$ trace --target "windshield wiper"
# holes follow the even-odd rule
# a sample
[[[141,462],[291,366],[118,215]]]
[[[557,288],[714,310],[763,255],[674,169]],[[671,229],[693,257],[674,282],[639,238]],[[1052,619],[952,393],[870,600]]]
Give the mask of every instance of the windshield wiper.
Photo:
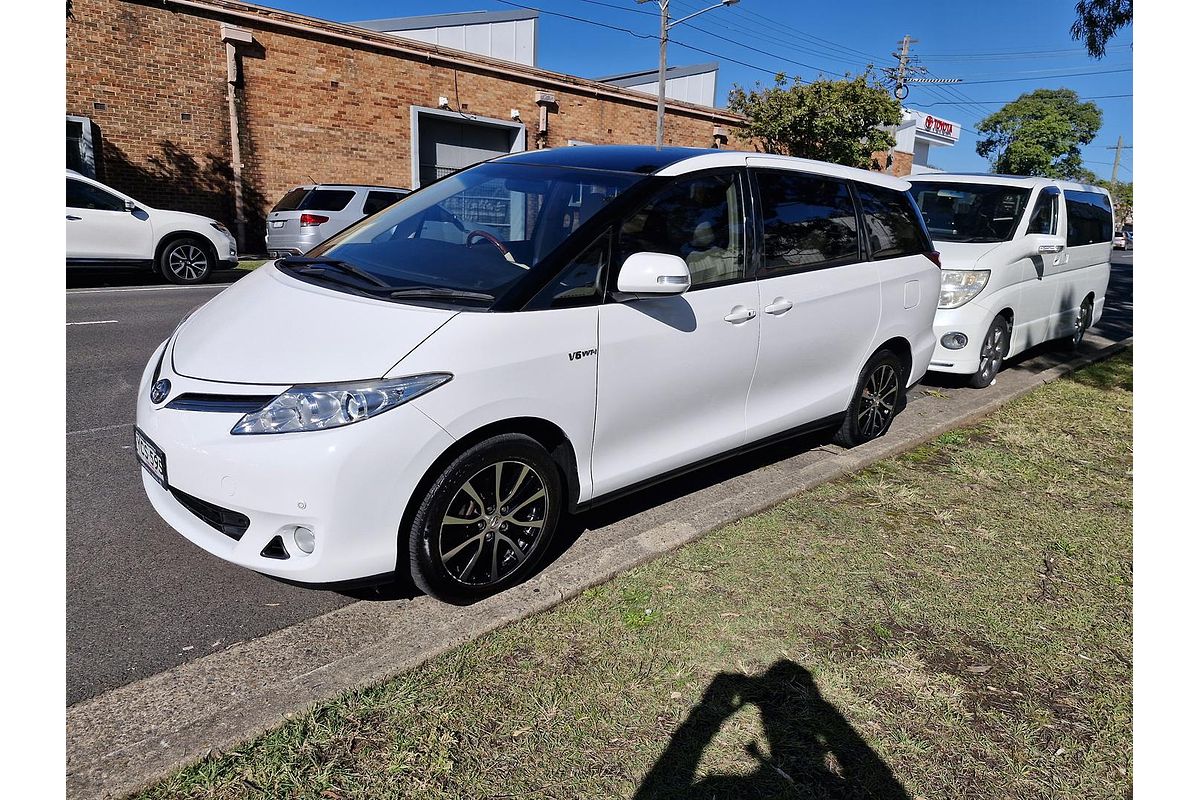
[[[394,299],[452,299],[471,300],[483,302],[494,302],[495,296],[486,293],[440,287],[417,286],[397,289],[391,292],[389,296]]]
[[[329,267],[358,278],[381,288],[382,289],[393,290],[397,288],[376,276],[349,263],[341,260],[317,257],[297,257],[293,256],[281,259],[280,263],[286,267],[305,268],[318,268]]]

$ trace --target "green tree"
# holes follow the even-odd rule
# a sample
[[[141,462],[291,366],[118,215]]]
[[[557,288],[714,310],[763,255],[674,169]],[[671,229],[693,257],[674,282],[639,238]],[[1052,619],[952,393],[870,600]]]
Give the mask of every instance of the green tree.
[[[1076,92],[1069,89],[1037,89],[1009,103],[980,122],[978,129],[981,136],[976,145],[977,154],[990,160],[996,172],[1019,175],[1031,175],[1072,179],[1094,179],[1094,175],[1082,165],[1081,147],[1094,140],[1102,122],[1102,112],[1094,102],[1080,102]]]
[[[1119,225],[1124,218],[1132,215],[1133,201],[1133,183],[1118,181],[1101,181],[1097,184],[1108,189],[1113,201],[1116,219]]]
[[[774,86],[764,87],[758,83],[749,92],[736,84],[729,95],[729,109],[747,117],[747,124],[738,134],[769,152],[811,158],[850,166],[867,168],[872,166],[872,153],[885,150],[895,144],[895,138],[885,127],[898,125],[901,120],[900,104],[869,70],[861,75],[839,80],[820,78],[806,85],[796,76],[789,85],[784,74],[776,75]]]
[[[1077,18],[1071,29],[1071,35],[1076,40],[1083,40],[1090,56],[1098,59],[1105,55],[1107,43],[1118,31],[1132,22],[1132,0],[1079,0],[1076,5]]]

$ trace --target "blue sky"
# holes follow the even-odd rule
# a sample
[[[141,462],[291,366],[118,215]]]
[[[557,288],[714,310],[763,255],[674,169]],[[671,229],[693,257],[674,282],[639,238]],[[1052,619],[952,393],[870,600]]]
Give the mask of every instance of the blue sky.
[[[1115,37],[1104,60],[1092,60],[1068,32],[1074,19],[1074,0],[1012,0],[1002,3],[924,1],[905,3],[872,1],[817,3],[794,0],[742,0],[737,6],[717,9],[673,29],[668,61],[673,65],[719,60],[718,105],[723,105],[732,84],[770,83],[778,70],[805,78],[862,70],[869,61],[881,66],[893,65],[898,40],[908,33],[918,40],[911,51],[933,76],[963,78],[952,88],[914,85],[905,105],[962,123],[963,135],[957,146],[935,150],[932,162],[948,170],[986,170],[987,162],[974,153],[975,135],[970,131],[987,112],[1032,89],[1070,87],[1102,108],[1104,125],[1093,143],[1084,149],[1085,164],[1102,178],[1110,177],[1114,152],[1105,148],[1123,136],[1126,144],[1132,142],[1132,95],[1132,81],[1132,33],[1128,27]],[[258,0],[267,5],[321,18],[343,21],[479,10],[511,10],[516,5],[540,8],[539,67],[589,77],[653,68],[657,65],[657,5],[624,0],[399,0]],[[672,18],[679,18],[717,0],[671,0]],[[1122,152],[1121,180],[1132,180],[1133,150]],[[631,30],[632,34],[558,16],[554,12]]]

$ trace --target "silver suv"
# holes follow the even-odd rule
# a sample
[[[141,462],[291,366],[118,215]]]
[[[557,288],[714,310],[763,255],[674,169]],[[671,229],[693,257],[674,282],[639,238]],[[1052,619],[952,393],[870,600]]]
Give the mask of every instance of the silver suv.
[[[328,184],[308,184],[292,189],[276,204],[267,217],[266,244],[269,255],[274,258],[304,253],[354,223],[391,205],[409,193],[409,189],[378,186]]]

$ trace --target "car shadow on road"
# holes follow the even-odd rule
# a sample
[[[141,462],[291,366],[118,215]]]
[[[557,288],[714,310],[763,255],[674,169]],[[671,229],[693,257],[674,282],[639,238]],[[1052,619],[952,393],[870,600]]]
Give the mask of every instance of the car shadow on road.
[[[782,659],[757,676],[722,672],[711,681],[703,696],[673,734],[666,749],[646,775],[634,797],[638,800],[664,800],[668,798],[700,798],[709,799],[783,797],[909,800],[910,796],[889,767],[833,705],[822,697],[809,671],[788,659]],[[755,740],[743,746],[756,765],[755,770],[733,774],[707,771],[701,764],[706,748],[716,739],[723,724],[748,705],[757,708],[767,743],[765,752]],[[727,752],[710,754],[718,761],[729,762],[734,754]]]
[[[93,288],[164,287],[174,286],[157,271],[125,269],[97,269],[73,268],[66,271],[66,289]],[[230,284],[250,274],[250,270],[237,269],[213,270],[208,283],[217,284]]]

